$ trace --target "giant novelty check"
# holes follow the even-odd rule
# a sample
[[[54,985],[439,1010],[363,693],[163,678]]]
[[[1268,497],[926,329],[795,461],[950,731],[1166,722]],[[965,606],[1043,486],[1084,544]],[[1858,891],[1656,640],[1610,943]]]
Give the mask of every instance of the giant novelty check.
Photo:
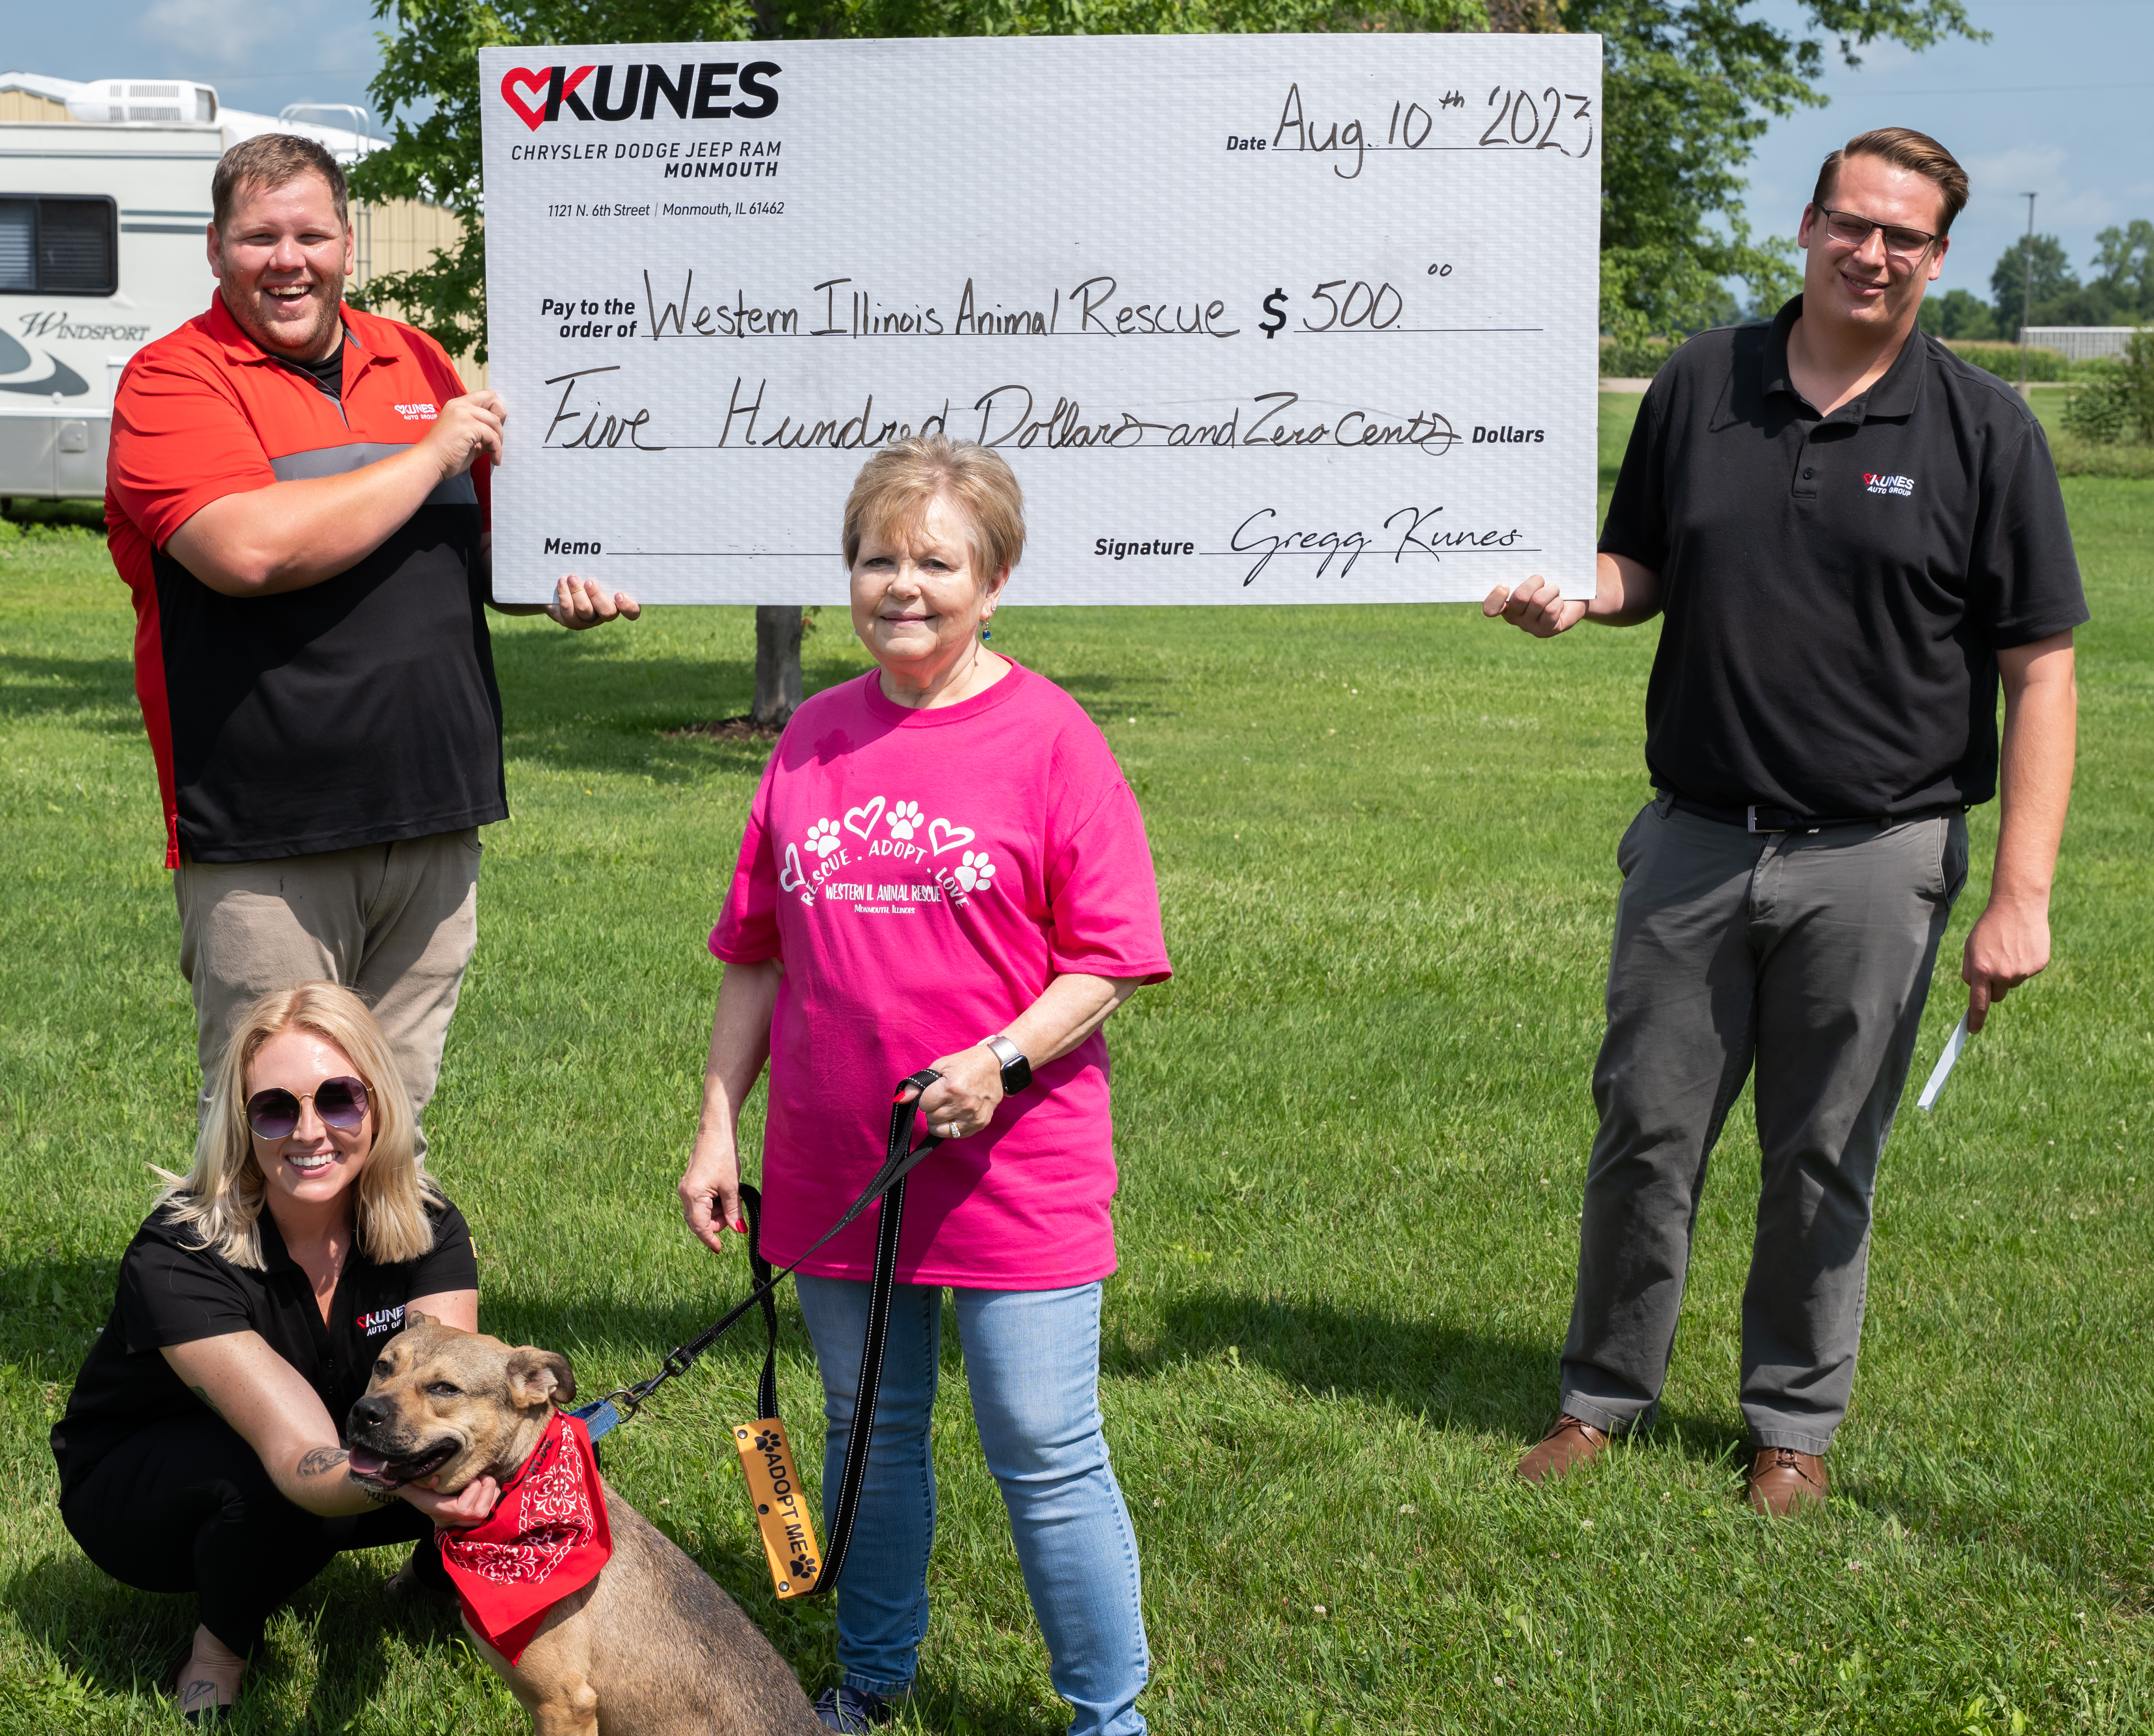
[[[497,594],[536,601],[573,569],[661,603],[842,602],[841,508],[860,465],[879,445],[933,430],[1000,451],[1023,486],[1030,537],[1010,598],[1034,603],[1392,602],[1473,599],[1538,571],[1577,595],[1592,587],[1595,476],[1600,45],[1591,35],[1365,35],[959,39],[484,49],[481,57],[492,379],[511,408],[507,461],[493,486]]]

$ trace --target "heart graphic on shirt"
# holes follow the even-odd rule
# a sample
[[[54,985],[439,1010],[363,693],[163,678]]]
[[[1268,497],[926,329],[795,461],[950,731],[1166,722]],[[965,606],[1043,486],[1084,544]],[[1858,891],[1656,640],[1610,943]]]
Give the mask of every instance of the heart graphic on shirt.
[[[534,131],[545,121],[545,97],[551,77],[551,69],[516,69],[505,74],[500,88],[503,99],[524,122],[528,128]],[[536,105],[528,105],[517,94],[518,86],[527,86],[538,94]]]
[[[847,810],[843,817],[845,827],[865,839],[869,837],[884,810],[886,800],[879,795],[869,803]]]
[[[975,834],[972,828],[954,825],[944,819],[938,817],[931,821],[927,829],[932,853],[938,856],[950,849],[956,848],[973,841]]]
[[[789,892],[804,890],[808,884],[802,871],[797,843],[788,843],[784,850],[784,863],[779,876],[781,889]]]

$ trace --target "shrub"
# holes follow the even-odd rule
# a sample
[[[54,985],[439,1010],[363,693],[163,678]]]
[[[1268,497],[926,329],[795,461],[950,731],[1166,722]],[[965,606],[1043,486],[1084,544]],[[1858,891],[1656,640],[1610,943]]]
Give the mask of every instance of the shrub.
[[[2098,360],[2084,365],[2090,383],[2074,394],[2060,420],[2063,431],[2077,440],[2100,445],[2111,445],[2127,441],[2154,441],[2154,330],[2135,333],[2122,359]]]
[[[2064,434],[2050,445],[2052,455],[2060,476],[2083,476],[2154,481],[2154,444],[2132,441],[2100,446]]]
[[[2019,380],[2021,349],[2015,344],[1950,341],[1947,346],[1962,359],[2009,382]],[[2026,378],[2031,382],[2059,382],[2072,378],[2071,364],[2060,352],[2031,346],[2026,353]]]
[[[2062,430],[2075,438],[2100,445],[2116,445],[2136,431],[2130,393],[2125,382],[2114,379],[2099,379],[2073,392],[2060,419]]]
[[[2154,442],[2154,330],[2141,328],[2129,340],[2126,354],[2118,371],[2122,394],[2141,440]]]
[[[1605,341],[1600,347],[1600,371],[1602,375],[1620,378],[1653,378],[1679,344],[1654,338],[1630,342]]]

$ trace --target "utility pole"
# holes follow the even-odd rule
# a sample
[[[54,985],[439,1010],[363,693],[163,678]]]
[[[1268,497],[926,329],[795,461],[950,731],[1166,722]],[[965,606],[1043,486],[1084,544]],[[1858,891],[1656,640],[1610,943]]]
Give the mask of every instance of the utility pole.
[[[2029,397],[2027,374],[2028,359],[2028,324],[2031,311],[2031,250],[2034,232],[2036,193],[2028,192],[2023,195],[2029,201],[2029,216],[2026,238],[2023,245],[2023,317],[2020,332],[2019,382],[2018,389],[2024,400]]]

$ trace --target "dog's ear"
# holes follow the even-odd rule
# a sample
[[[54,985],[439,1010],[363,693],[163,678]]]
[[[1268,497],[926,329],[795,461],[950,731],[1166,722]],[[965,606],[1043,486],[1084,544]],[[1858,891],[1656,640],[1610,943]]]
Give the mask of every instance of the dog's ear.
[[[407,1330],[436,1324],[433,1319],[420,1311],[407,1310],[403,1318],[401,1330]]]
[[[559,1353],[526,1346],[511,1352],[505,1366],[512,1401],[520,1408],[533,1408],[549,1404],[564,1404],[572,1401],[577,1388],[569,1361]]]

